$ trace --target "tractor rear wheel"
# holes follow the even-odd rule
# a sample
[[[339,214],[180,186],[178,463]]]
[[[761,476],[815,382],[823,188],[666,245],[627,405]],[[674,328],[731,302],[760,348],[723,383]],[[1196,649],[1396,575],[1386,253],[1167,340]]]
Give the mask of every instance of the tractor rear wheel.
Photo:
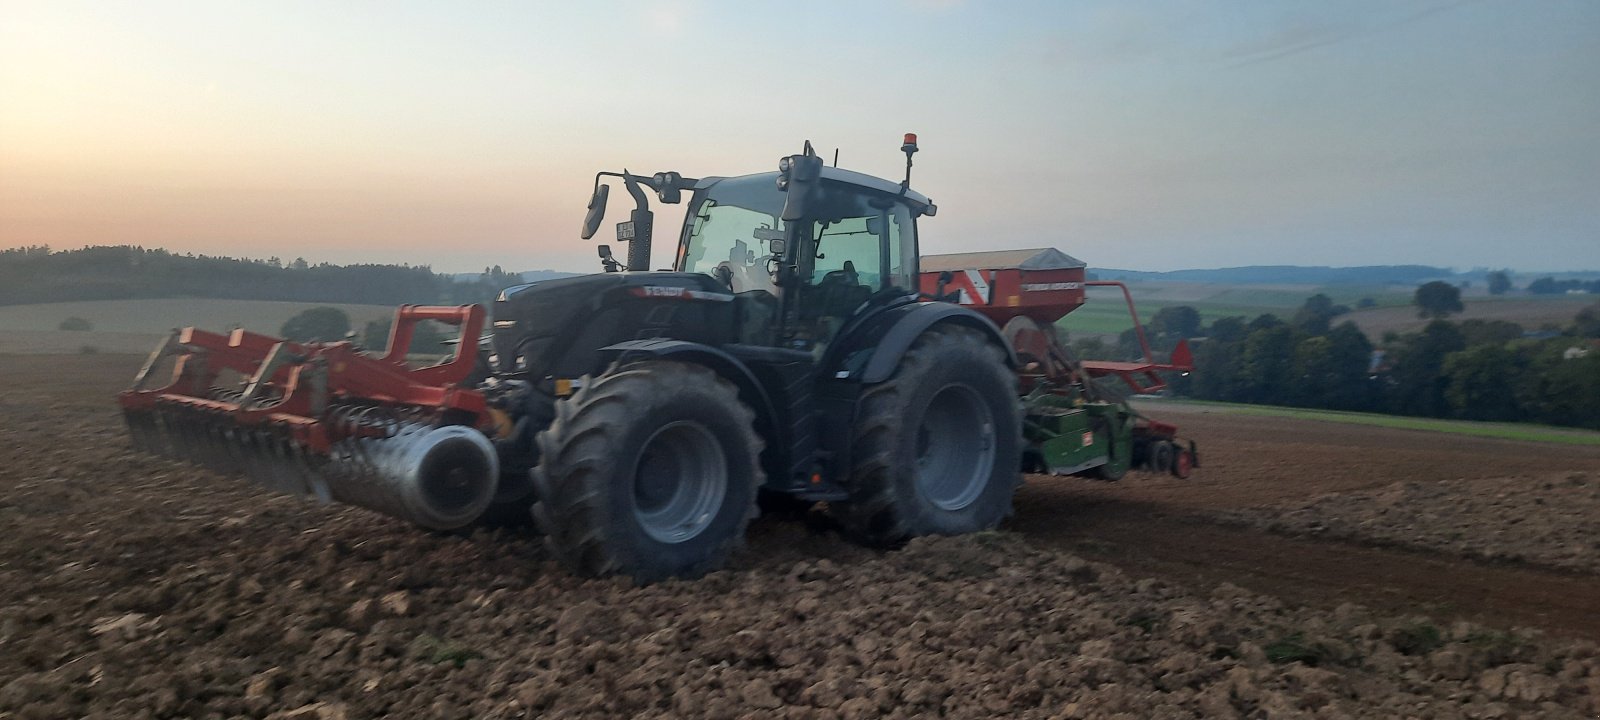
[[[1021,412],[1015,375],[1006,365],[1004,351],[975,330],[950,324],[926,331],[904,355],[893,377],[862,392],[854,434],[848,501],[829,505],[851,538],[869,545],[890,546],[924,534],[956,535],[994,528],[1011,513],[1013,494],[1021,479]]]
[[[742,543],[747,523],[756,513],[756,495],[764,479],[758,458],[763,444],[752,429],[754,413],[740,401],[735,386],[704,366],[670,361],[646,361],[619,367],[588,383],[571,397],[556,403],[556,420],[537,437],[541,458],[533,474],[537,499],[532,512],[552,554],[574,573],[586,576],[624,575],[641,584],[676,577],[696,577],[721,566],[732,551]]]

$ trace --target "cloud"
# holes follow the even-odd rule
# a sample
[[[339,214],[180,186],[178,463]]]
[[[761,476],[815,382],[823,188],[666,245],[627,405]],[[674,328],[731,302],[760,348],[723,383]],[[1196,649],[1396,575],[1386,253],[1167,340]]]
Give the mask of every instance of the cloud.
[[[699,10],[699,4],[691,0],[654,0],[647,4],[642,14],[647,28],[656,34],[669,37],[679,37],[692,22]]]
[[[1426,8],[1387,22],[1337,22],[1325,20],[1299,20],[1290,25],[1279,28],[1268,35],[1237,44],[1222,54],[1223,60],[1233,60],[1229,67],[1236,68],[1272,61],[1410,24],[1434,15],[1455,9],[1480,0],[1457,0]]]

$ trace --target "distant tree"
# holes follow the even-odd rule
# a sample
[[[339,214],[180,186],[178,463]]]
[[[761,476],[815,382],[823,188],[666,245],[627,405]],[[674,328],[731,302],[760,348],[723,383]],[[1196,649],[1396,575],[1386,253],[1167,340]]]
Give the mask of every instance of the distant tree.
[[[1293,351],[1293,369],[1294,379],[1290,387],[1284,388],[1282,395],[1288,398],[1290,404],[1301,406],[1317,406],[1323,404],[1328,397],[1334,394],[1338,381],[1337,369],[1333,363],[1331,341],[1323,335],[1308,335],[1299,341]]]
[[[1241,341],[1248,335],[1249,329],[1244,318],[1236,315],[1215,320],[1207,329],[1205,335],[1210,340],[1229,343]]]
[[[1266,404],[1285,403],[1290,396],[1289,387],[1294,379],[1294,351],[1298,341],[1296,334],[1289,326],[1282,323],[1254,331],[1244,342],[1240,358],[1240,383],[1245,402]]]
[[[1248,323],[1247,327],[1252,333],[1259,330],[1268,329],[1285,325],[1284,321],[1279,318],[1275,315],[1269,313],[1260,315]]]
[[[1530,369],[1517,379],[1518,393],[1527,415],[1524,419],[1531,421],[1600,429],[1600,352],[1591,352],[1579,357],[1568,359],[1563,352],[1570,347],[1570,340],[1555,339],[1541,347],[1533,359]]]
[[[1445,382],[1444,395],[1454,416],[1474,420],[1511,421],[1523,419],[1517,396],[1511,389],[1512,381],[1527,372],[1528,360],[1504,343],[1481,345],[1447,355],[1442,366]]]
[[[1194,351],[1195,370],[1192,374],[1192,391],[1195,397],[1212,400],[1234,401],[1241,399],[1239,353],[1241,342],[1221,339],[1213,334],[1204,342],[1198,344]]]
[[[294,316],[281,327],[280,333],[285,339],[301,342],[329,342],[343,339],[351,330],[349,317],[344,311],[333,307],[321,306],[308,309]]]
[[[309,269],[309,266],[306,260],[302,257],[297,257],[289,266],[290,269],[298,271],[304,271]]]
[[[1360,309],[1364,309],[1376,307],[1377,303],[1372,297],[1362,297],[1357,303],[1357,307]]]
[[[1573,334],[1579,337],[1592,338],[1600,338],[1600,303],[1596,303],[1581,310],[1577,313],[1572,330]]]
[[[1440,281],[1431,281],[1418,287],[1412,301],[1419,309],[1419,317],[1441,319],[1464,309],[1460,299],[1460,289],[1446,282]]]
[[[58,326],[58,329],[64,331],[88,331],[92,330],[92,323],[84,318],[74,316],[61,321]]]
[[[1503,295],[1512,288],[1512,284],[1509,273],[1503,270],[1490,272],[1487,276],[1488,290],[1491,295]]]
[[[1403,414],[1430,416],[1443,416],[1448,413],[1449,407],[1444,396],[1446,381],[1443,371],[1445,357],[1466,348],[1464,336],[1454,324],[1441,320],[1433,320],[1418,333],[1405,336],[1393,354],[1393,368],[1390,373],[1394,410]]]
[[[1535,280],[1528,285],[1526,289],[1530,294],[1558,294],[1566,292],[1567,288],[1565,284],[1557,281],[1552,277],[1547,276]]]
[[[1344,410],[1363,410],[1372,408],[1377,402],[1377,387],[1369,375],[1374,347],[1367,337],[1353,322],[1345,321],[1332,329],[1327,335],[1329,343],[1328,352],[1333,375],[1326,393],[1322,399],[1322,406]]]
[[[1319,293],[1307,299],[1292,319],[1291,324],[1298,330],[1314,335],[1322,335],[1327,333],[1331,326],[1331,320],[1338,314],[1337,310],[1342,306],[1336,306],[1327,295]],[[1349,308],[1342,308],[1347,312]]]
[[[1498,320],[1469,319],[1460,323],[1459,328],[1468,347],[1493,344],[1498,345],[1523,337],[1524,331],[1522,326],[1513,322]]]
[[[1108,360],[1113,358],[1113,351],[1100,336],[1090,336],[1072,340],[1070,347],[1080,360]]]
[[[1185,305],[1166,306],[1157,311],[1152,318],[1149,327],[1154,333],[1173,338],[1191,338],[1199,335],[1202,322],[1201,316],[1195,308]]]

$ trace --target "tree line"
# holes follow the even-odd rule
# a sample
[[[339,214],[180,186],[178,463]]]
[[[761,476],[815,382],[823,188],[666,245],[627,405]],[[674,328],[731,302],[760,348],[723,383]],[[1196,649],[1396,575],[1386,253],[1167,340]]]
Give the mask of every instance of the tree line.
[[[1520,325],[1505,321],[1433,319],[1418,332],[1388,333],[1375,344],[1352,321],[1337,322],[1348,309],[1319,294],[1311,297],[1293,316],[1223,317],[1203,326],[1200,314],[1190,306],[1163,307],[1146,327],[1154,349],[1168,354],[1180,339],[1191,339],[1196,370],[1190,375],[1172,380],[1173,394],[1208,400],[1487,421],[1517,421],[1600,429],[1600,302],[1585,309],[1554,337],[1529,337]],[[1131,330],[1114,345],[1083,338],[1072,345],[1086,359],[1135,359],[1140,352]]]
[[[488,268],[474,280],[463,282],[425,266],[382,264],[337,265],[328,263],[311,264],[299,258],[286,262],[274,257],[265,260],[175,253],[135,246],[97,246],[65,251],[51,251],[47,246],[31,246],[0,251],[0,305],[97,300],[148,299],[182,297],[392,305],[405,304],[458,304],[490,301],[502,288],[522,282],[519,275],[496,267]]]

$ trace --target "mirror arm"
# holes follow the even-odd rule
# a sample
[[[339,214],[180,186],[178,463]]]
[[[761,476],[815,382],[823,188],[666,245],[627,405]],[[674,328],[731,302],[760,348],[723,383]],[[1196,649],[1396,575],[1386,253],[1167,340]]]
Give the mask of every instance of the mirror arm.
[[[650,182],[650,178],[631,174],[625,169],[622,174],[616,176],[623,179],[627,190],[634,200],[638,210],[648,210],[648,197],[640,186],[642,184],[648,186]]]

